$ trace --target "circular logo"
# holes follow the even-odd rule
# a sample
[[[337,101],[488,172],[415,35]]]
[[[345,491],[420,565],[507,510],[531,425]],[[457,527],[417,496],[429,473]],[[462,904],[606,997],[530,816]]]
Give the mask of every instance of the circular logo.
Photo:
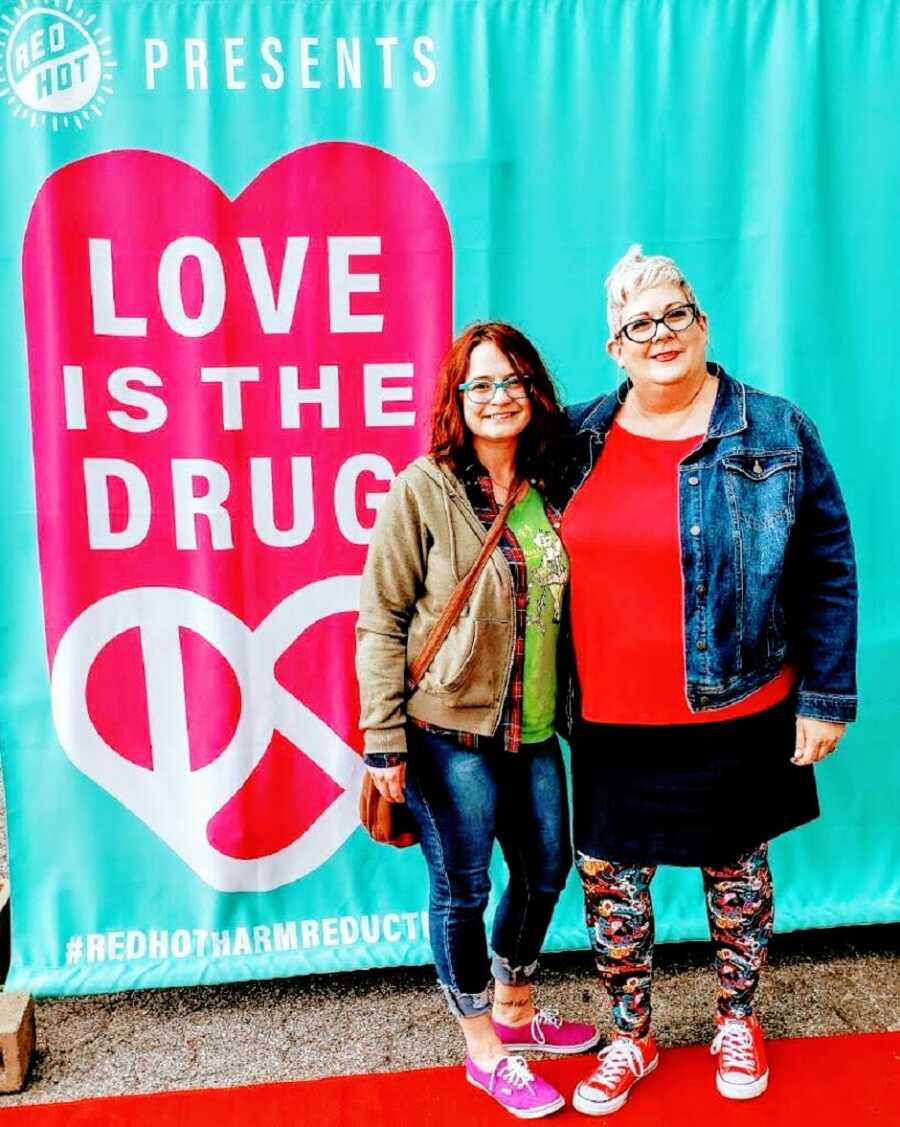
[[[0,52],[2,59],[0,95],[13,105],[13,115],[26,117],[32,125],[51,121],[54,129],[72,124],[79,128],[94,116],[101,117],[106,97],[112,93],[111,74],[116,65],[110,47],[110,39],[97,24],[96,17],[80,8],[72,15],[73,0],[56,0],[55,4],[17,5],[13,13],[18,19],[0,31]]]

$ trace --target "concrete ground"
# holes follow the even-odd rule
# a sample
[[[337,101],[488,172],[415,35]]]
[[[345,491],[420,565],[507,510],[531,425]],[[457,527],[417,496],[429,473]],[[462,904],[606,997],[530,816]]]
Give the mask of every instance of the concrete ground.
[[[36,1003],[37,1049],[25,1092],[0,1097],[2,1107],[105,1095],[240,1084],[461,1063],[463,1042],[434,985],[433,968],[411,968],[204,987],[125,993],[84,998],[42,999]],[[780,1037],[900,1029],[900,925],[776,935],[757,1010],[769,1037]],[[714,989],[708,944],[678,944],[659,947],[654,998],[655,1028],[663,1046],[708,1042]],[[590,1019],[603,1012],[588,952],[545,957],[538,1002],[557,1007],[568,1016]],[[0,875],[6,874],[5,826],[0,824]]]
[[[462,1040],[434,987],[431,967],[66,999],[44,999],[37,1002],[37,1049],[26,1091],[0,1098],[1,1107],[102,1095],[239,1084],[460,1063]],[[768,1035],[776,1037],[900,1029],[900,925],[776,936],[758,1011]],[[700,1043],[710,1040],[713,979],[708,967],[709,950],[702,944],[660,946],[655,991],[655,1024],[661,1045]],[[585,1020],[599,1012],[599,998],[587,952],[545,957],[539,1000]]]

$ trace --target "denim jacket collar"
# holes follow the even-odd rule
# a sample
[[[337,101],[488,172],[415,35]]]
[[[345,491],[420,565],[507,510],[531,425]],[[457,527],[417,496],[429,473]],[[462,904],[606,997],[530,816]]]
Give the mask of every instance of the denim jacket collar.
[[[746,393],[744,385],[732,379],[721,366],[715,363],[707,363],[707,369],[710,374],[718,377],[719,381],[716,398],[707,431],[706,439],[727,437],[741,432],[747,428]]]
[[[709,374],[718,377],[719,384],[706,438],[722,438],[739,433],[747,428],[746,395],[744,386],[731,378],[719,364],[711,362],[706,364]],[[593,409],[580,425],[579,432],[592,431],[600,438],[607,432],[621,404],[621,398],[628,387],[627,381],[618,386],[616,393],[610,393],[600,398]]]

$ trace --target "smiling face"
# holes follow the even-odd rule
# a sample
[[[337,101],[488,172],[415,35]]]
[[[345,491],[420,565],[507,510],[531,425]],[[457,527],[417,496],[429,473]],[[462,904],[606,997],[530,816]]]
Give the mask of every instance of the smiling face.
[[[532,404],[529,397],[513,399],[502,389],[497,389],[490,402],[482,404],[472,402],[467,394],[463,393],[463,413],[465,424],[476,440],[476,447],[479,442],[507,442],[517,438],[525,430],[532,418]],[[502,380],[516,373],[516,368],[506,355],[491,341],[483,341],[472,349],[469,359],[466,382],[481,378],[494,381]]]
[[[705,315],[699,312],[696,318],[687,328],[677,332],[662,323],[656,326],[655,337],[643,343],[635,343],[622,332],[607,342],[607,350],[626,372],[634,385],[669,386],[705,372],[708,325]],[[681,285],[666,283],[641,290],[630,297],[622,312],[622,326],[627,325],[639,318],[659,318],[676,307],[685,305],[688,300]]]

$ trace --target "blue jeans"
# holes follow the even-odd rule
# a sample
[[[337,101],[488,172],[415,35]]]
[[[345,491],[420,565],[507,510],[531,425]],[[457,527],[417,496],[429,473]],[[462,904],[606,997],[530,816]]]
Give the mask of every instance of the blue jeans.
[[[407,804],[418,826],[430,878],[429,927],[438,978],[451,1013],[462,1018],[489,1012],[488,988],[491,975],[502,983],[517,984],[529,981],[536,971],[538,955],[572,861],[564,768],[557,738],[524,746],[514,755],[503,750],[502,741],[485,741],[479,750],[464,749],[451,737],[408,726]],[[499,841],[509,869],[509,882],[497,907],[492,934],[493,962],[489,962],[483,916],[490,893],[489,868],[494,841]]]

